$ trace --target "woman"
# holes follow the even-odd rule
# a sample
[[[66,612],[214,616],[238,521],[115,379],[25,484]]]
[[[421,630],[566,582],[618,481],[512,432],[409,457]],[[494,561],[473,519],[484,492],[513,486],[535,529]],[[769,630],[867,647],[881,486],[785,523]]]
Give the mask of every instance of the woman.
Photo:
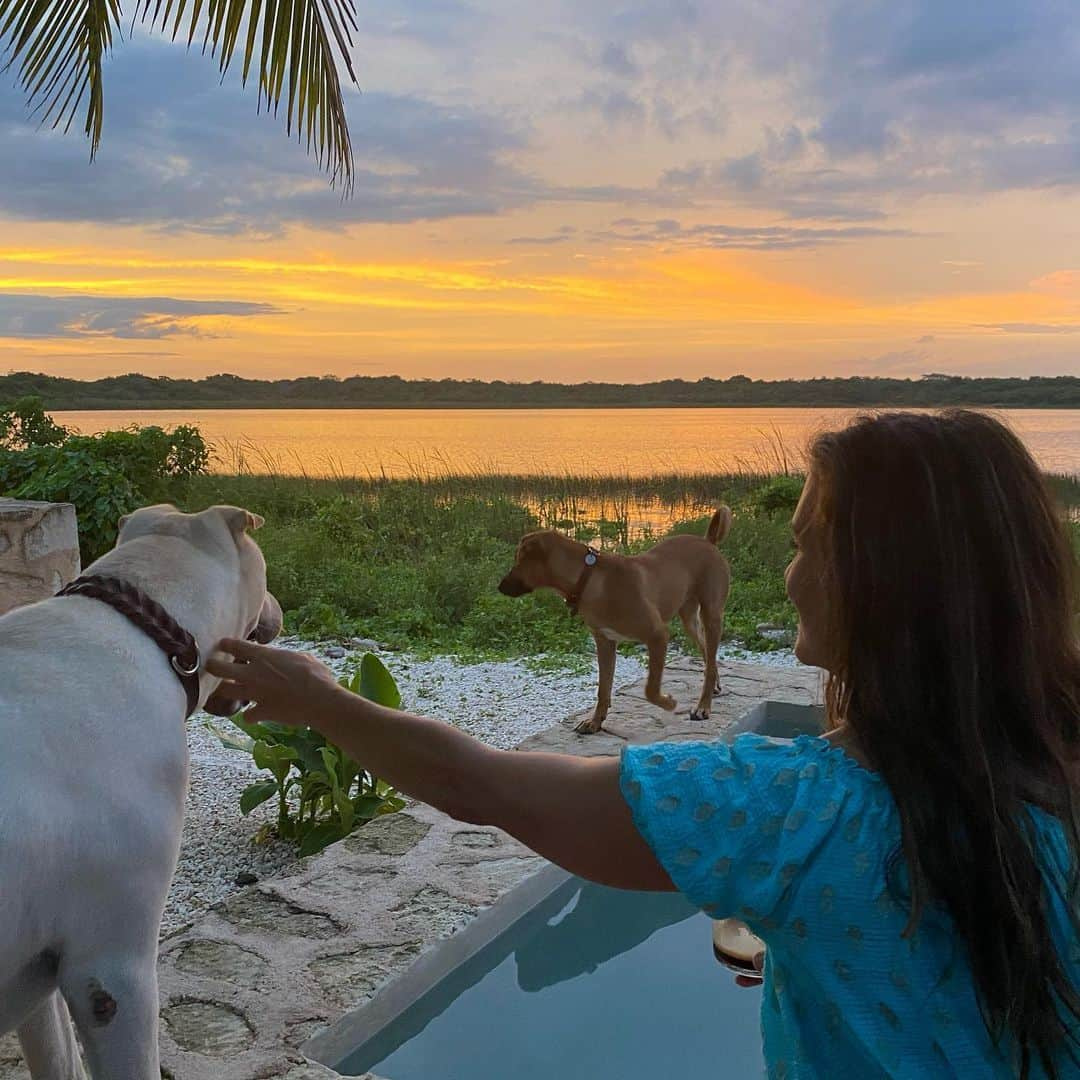
[[[601,883],[638,890],[678,889],[710,915],[741,917],[767,944],[762,1017],[765,1055],[773,1078],[1080,1076],[1080,937],[1078,933],[1080,656],[1074,629],[1074,557],[1039,472],[1021,443],[997,421],[975,412],[954,411],[938,415],[892,414],[864,418],[815,442],[805,491],[792,523],[797,552],[787,574],[787,589],[800,617],[796,655],[827,672],[828,735],[782,744],[748,734],[733,742],[629,746],[618,760],[495,751],[440,722],[387,710],[347,694],[314,659],[229,640],[221,648],[248,664],[213,661],[208,670],[234,682],[264,720],[310,724],[401,790],[463,821],[499,826],[567,870]]]

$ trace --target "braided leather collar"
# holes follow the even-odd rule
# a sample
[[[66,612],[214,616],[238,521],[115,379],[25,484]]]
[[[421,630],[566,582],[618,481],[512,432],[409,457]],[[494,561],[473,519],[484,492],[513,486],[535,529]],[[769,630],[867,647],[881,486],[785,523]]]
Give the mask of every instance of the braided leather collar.
[[[103,602],[124,616],[147,635],[165,653],[187,696],[187,710],[186,717],[190,717],[198,706],[201,657],[197,642],[192,634],[179,625],[165,609],[139,589],[123,580],[102,575],[87,575],[78,578],[60,590],[58,596],[85,596]]]
[[[572,592],[566,595],[566,603],[572,613],[577,614],[579,604],[590,577],[598,561],[599,553],[593,549],[589,547],[584,557],[584,565]]]

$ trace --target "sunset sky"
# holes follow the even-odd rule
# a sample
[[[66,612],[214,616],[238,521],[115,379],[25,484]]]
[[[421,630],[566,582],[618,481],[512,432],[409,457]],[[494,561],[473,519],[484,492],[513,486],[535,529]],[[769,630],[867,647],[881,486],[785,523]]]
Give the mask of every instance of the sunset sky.
[[[257,115],[254,90],[219,81],[213,61],[135,29],[106,66],[104,142],[93,166],[83,136],[39,131],[10,75],[0,84],[0,368],[87,377],[131,371],[190,376],[226,371],[249,376],[384,374],[522,379],[643,381],[667,375],[784,377],[826,374],[1080,374],[1080,8],[1058,0],[822,0],[524,2],[516,0],[364,0],[353,54],[362,90],[347,90],[358,183],[345,203],[274,118]]]

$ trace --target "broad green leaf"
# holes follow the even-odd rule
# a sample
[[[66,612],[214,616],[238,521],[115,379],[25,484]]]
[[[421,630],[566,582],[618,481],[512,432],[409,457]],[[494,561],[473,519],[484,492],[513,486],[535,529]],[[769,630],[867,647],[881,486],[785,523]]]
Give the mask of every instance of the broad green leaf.
[[[381,816],[399,811],[406,806],[406,802],[402,797],[394,796],[385,800],[378,813]]]
[[[261,723],[247,720],[245,713],[240,712],[230,717],[230,722],[246,735],[253,740],[262,740],[268,742],[275,741],[274,733],[269,726]]]
[[[289,740],[289,744],[298,754],[297,766],[303,771],[322,768],[322,760],[319,753],[320,748],[327,745],[324,737],[315,730],[308,728],[294,729],[294,736]]]
[[[353,802],[356,818],[365,821],[370,820],[379,814],[381,808],[386,801],[378,796],[366,795],[355,798]]]
[[[353,804],[346,792],[339,788],[334,793],[334,804],[341,821],[341,826],[345,835],[352,831],[354,822],[355,812]]]
[[[311,829],[303,838],[300,844],[298,854],[302,857],[310,856],[316,854],[332,843],[342,838],[346,835],[337,823],[323,823]]]
[[[271,771],[280,784],[290,772],[291,765],[297,755],[291,748],[280,746],[271,746],[259,739],[254,745],[252,752],[253,759],[257,767]]]
[[[399,708],[401,703],[400,692],[392,676],[380,660],[373,653],[368,653],[362,658],[360,672],[360,694],[370,700],[387,707],[395,709]]]
[[[329,777],[320,770],[304,775],[300,782],[300,798],[303,803],[311,803],[331,792],[332,788]]]
[[[240,796],[240,810],[245,817],[254,809],[274,796],[278,792],[277,784],[272,781],[262,781],[249,785]]]
[[[342,787],[340,776],[341,759],[338,751],[333,746],[323,746],[319,751],[325,770],[335,791]]]
[[[217,738],[225,748],[247,753],[251,753],[255,741],[249,736],[227,731],[207,721],[206,726]]]

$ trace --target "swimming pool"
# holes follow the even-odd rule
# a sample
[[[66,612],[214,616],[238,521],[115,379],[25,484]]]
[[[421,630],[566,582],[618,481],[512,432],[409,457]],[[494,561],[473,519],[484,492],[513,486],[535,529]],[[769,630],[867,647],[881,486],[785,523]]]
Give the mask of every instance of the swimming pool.
[[[319,1052],[318,1058],[349,1077],[371,1072],[388,1080],[544,1080],[553,1077],[640,1080],[674,1076],[741,1078],[760,1076],[763,1069],[759,1029],[760,990],[735,988],[732,976],[712,955],[711,921],[678,895],[624,892],[589,883],[552,869],[543,872],[550,892],[385,1024],[358,1025],[345,1040],[356,1048],[341,1058]],[[532,897],[510,895],[501,902],[516,906]],[[531,880],[527,892],[536,895],[537,883]]]
[[[372,1073],[386,1080],[647,1080],[679,1076],[737,1080],[763,1075],[759,1017],[760,990],[735,987],[732,974],[715,960],[712,949],[712,922],[677,894],[625,892],[595,885],[548,865],[421,959],[368,1003],[304,1045],[305,1054],[349,1077]],[[821,731],[821,707],[765,702],[750,712],[731,730],[752,730],[782,738]]]

